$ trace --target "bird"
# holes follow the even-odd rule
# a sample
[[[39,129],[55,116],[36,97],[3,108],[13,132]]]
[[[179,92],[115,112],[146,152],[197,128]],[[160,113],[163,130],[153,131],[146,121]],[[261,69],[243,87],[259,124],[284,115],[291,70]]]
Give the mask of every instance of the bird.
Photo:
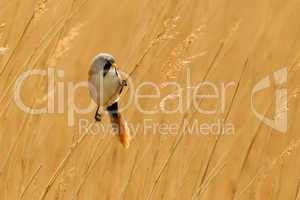
[[[124,87],[127,86],[127,81],[121,78],[115,58],[111,54],[105,53],[100,53],[93,58],[88,74],[88,79],[90,96],[97,105],[97,109],[95,115],[95,120],[100,123],[102,116],[99,112],[99,110],[107,110],[109,114],[113,128],[117,131],[119,135],[120,141],[125,148],[129,148],[130,139],[130,135],[126,121],[122,117],[119,111],[118,104],[119,99]]]

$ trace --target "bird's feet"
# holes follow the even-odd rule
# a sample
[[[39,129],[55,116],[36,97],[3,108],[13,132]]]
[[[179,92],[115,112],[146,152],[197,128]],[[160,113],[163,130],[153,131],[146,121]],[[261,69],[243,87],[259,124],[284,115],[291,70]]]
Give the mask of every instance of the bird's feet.
[[[100,122],[102,117],[100,116],[102,115],[97,112],[95,115],[95,120],[98,122]]]
[[[100,108],[98,105],[95,115],[95,119],[98,123],[99,122],[101,121],[101,114],[99,114],[99,110]]]
[[[122,80],[121,82],[121,86],[127,86],[128,84],[127,85],[127,80]]]

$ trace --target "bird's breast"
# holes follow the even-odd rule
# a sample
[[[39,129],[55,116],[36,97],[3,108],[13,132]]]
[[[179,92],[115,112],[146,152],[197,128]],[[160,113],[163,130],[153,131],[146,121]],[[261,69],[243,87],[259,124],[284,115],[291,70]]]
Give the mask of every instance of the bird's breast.
[[[100,106],[106,107],[106,106],[110,105],[116,101],[118,100],[120,91],[121,91],[122,87],[120,83],[120,79],[115,69],[112,69],[108,71],[108,72],[104,77],[101,70],[97,73],[89,75],[89,89],[93,100]]]

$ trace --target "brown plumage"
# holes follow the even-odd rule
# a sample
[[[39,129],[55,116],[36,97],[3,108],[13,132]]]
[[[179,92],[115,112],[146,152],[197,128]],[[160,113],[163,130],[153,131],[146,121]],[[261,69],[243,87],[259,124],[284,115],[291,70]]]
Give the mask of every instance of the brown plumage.
[[[108,111],[110,115],[112,125],[115,131],[119,134],[120,140],[120,141],[125,148],[128,148],[129,146],[130,140],[130,136],[129,131],[127,127],[126,123],[123,119],[121,115],[118,111],[118,103],[116,102],[107,108]]]

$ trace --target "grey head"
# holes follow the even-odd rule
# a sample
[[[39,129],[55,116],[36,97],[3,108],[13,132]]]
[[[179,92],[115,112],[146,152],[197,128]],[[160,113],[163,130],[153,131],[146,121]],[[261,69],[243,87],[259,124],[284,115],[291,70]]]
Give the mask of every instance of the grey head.
[[[107,53],[101,53],[94,57],[89,73],[91,75],[100,71],[105,71],[108,70],[104,68],[109,67],[114,64],[116,63],[115,58],[111,55]]]

